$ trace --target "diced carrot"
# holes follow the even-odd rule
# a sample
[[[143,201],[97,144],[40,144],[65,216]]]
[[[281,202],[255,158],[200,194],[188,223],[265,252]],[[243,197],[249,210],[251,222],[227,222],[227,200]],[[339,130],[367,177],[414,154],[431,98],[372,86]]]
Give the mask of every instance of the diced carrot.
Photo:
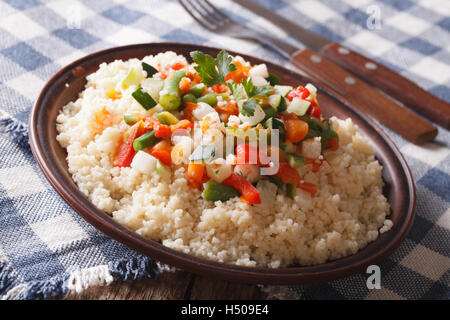
[[[225,104],[220,106],[215,106],[215,110],[218,112],[221,117],[221,119],[223,122],[227,122],[230,115],[236,115],[236,117],[239,113],[239,110],[237,105],[234,101],[234,103],[229,103],[229,102]]]
[[[182,94],[183,94],[189,91],[191,83],[191,80],[187,77],[183,77],[180,82],[179,84],[179,88]]]
[[[180,62],[177,62],[173,64],[169,67],[174,70],[179,70],[185,68],[185,65],[184,64]]]
[[[187,173],[187,177],[188,183],[191,187],[201,189],[203,182],[203,178],[205,170],[205,166],[204,164],[192,163],[193,162],[189,163]]]
[[[167,141],[166,140],[162,140],[152,147],[150,152],[154,157],[159,159],[163,164],[168,165],[170,166],[172,162],[171,159],[171,154],[172,148],[171,144]]]
[[[257,204],[261,203],[259,191],[248,181],[238,174],[232,173],[229,177],[222,182],[224,184],[232,187],[241,193],[241,200],[247,203],[252,204]]]
[[[192,73],[191,73],[188,68],[187,76],[191,81],[191,85],[197,84],[201,82],[202,80],[202,79],[196,72]]]
[[[198,104],[194,103],[187,102],[185,103],[184,103],[186,107],[183,110],[183,119],[188,120],[191,122],[193,122],[194,121],[193,114],[192,115],[193,110],[197,108]]]
[[[318,190],[317,186],[315,184],[307,182],[300,182],[298,186],[299,188],[308,192],[313,196]]]
[[[228,91],[228,89],[227,85],[223,84],[216,84],[211,87],[211,91],[212,90],[216,93],[224,93]]]
[[[288,119],[285,121],[286,133],[286,137],[290,142],[295,143],[301,140],[307,135],[308,131],[308,125],[306,122],[299,119]]]
[[[158,122],[156,123],[155,124],[153,129],[155,132],[155,137],[160,138],[166,139],[170,139],[172,134],[172,132],[171,128],[167,125],[162,124]]]
[[[289,184],[293,184],[298,185],[300,181],[300,176],[296,169],[292,167],[286,162],[280,162],[279,165],[279,169],[276,175],[278,177],[283,181],[283,183]]]
[[[194,126],[194,125],[191,121],[184,119],[177,122],[177,123],[170,126],[172,133],[177,130],[180,129],[184,129],[193,128]]]
[[[153,130],[153,129],[157,123],[158,125],[159,121],[155,118],[151,117],[149,117],[144,120],[144,127],[146,131],[148,131]]]

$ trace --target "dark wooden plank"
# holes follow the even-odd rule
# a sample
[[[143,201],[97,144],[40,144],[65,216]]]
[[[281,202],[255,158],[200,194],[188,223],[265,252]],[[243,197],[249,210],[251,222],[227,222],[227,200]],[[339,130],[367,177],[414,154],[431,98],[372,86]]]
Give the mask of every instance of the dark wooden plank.
[[[182,271],[177,271],[175,272],[166,272],[154,279],[149,279],[127,283],[115,283],[109,286],[96,287],[90,288],[79,294],[70,294],[64,299],[77,300],[177,300],[184,299],[187,288],[193,275]]]
[[[261,291],[256,285],[252,285],[233,283],[225,281],[217,280],[201,276],[195,276],[195,280],[189,294],[188,298],[192,300],[211,299],[229,300],[233,299],[238,300],[262,300],[267,298],[267,294]]]

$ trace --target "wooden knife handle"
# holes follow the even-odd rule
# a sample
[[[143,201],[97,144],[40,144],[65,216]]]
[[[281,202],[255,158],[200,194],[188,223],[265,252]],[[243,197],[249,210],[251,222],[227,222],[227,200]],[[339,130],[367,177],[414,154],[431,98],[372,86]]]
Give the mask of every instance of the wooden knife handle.
[[[291,62],[312,76],[322,85],[334,91],[340,98],[353,107],[363,113],[369,114],[380,122],[412,142],[416,144],[424,143],[433,139],[437,134],[437,128],[427,121],[389,97],[376,90],[364,82],[335,64],[323,56],[307,48],[295,52],[291,58]]]
[[[450,104],[436,97],[409,80],[398,73],[352,50],[337,43],[331,43],[321,50],[322,54],[343,68],[353,73],[371,85],[378,88],[392,97],[398,100],[422,115],[449,130],[450,128]]]

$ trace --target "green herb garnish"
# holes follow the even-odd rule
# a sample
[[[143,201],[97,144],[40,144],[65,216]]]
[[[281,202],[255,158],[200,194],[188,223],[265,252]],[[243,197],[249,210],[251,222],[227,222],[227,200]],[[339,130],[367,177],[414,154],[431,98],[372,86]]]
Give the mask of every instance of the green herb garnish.
[[[222,50],[215,59],[211,56],[200,51],[194,51],[190,53],[191,57],[197,65],[195,69],[199,74],[202,79],[202,82],[209,87],[218,84],[225,83],[225,76],[229,73],[236,70],[236,66],[232,62],[232,58],[226,51]]]

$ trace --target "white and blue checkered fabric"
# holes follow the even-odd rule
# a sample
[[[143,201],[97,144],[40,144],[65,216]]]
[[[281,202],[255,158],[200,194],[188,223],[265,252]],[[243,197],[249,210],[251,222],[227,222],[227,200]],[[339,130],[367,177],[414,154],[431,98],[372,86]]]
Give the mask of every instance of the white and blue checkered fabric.
[[[280,55],[257,43],[229,38],[211,33],[203,29],[174,1],[150,0],[83,1],[71,0],[0,0],[0,113],[2,129],[0,136],[0,297],[4,299],[30,299],[62,297],[72,291],[80,291],[91,285],[108,284],[117,280],[132,280],[156,276],[159,269],[156,263],[107,237],[82,220],[52,189],[38,169],[27,144],[26,124],[31,107],[45,82],[64,65],[89,53],[118,45],[147,42],[176,41],[210,45],[236,50],[284,65],[290,65]],[[276,0],[257,0],[262,4],[309,29],[358,51],[392,68],[446,101],[450,101],[450,2],[446,0]],[[449,299],[450,267],[450,132],[440,127],[436,140],[419,147],[408,142],[394,133],[389,133],[405,157],[413,173],[417,190],[416,220],[407,238],[396,252],[381,263],[381,289],[367,289],[367,274],[359,274],[347,278],[318,285],[289,287],[290,292],[303,299]],[[289,36],[262,19],[228,1],[212,1],[239,21],[256,28],[266,29],[290,41]]]

